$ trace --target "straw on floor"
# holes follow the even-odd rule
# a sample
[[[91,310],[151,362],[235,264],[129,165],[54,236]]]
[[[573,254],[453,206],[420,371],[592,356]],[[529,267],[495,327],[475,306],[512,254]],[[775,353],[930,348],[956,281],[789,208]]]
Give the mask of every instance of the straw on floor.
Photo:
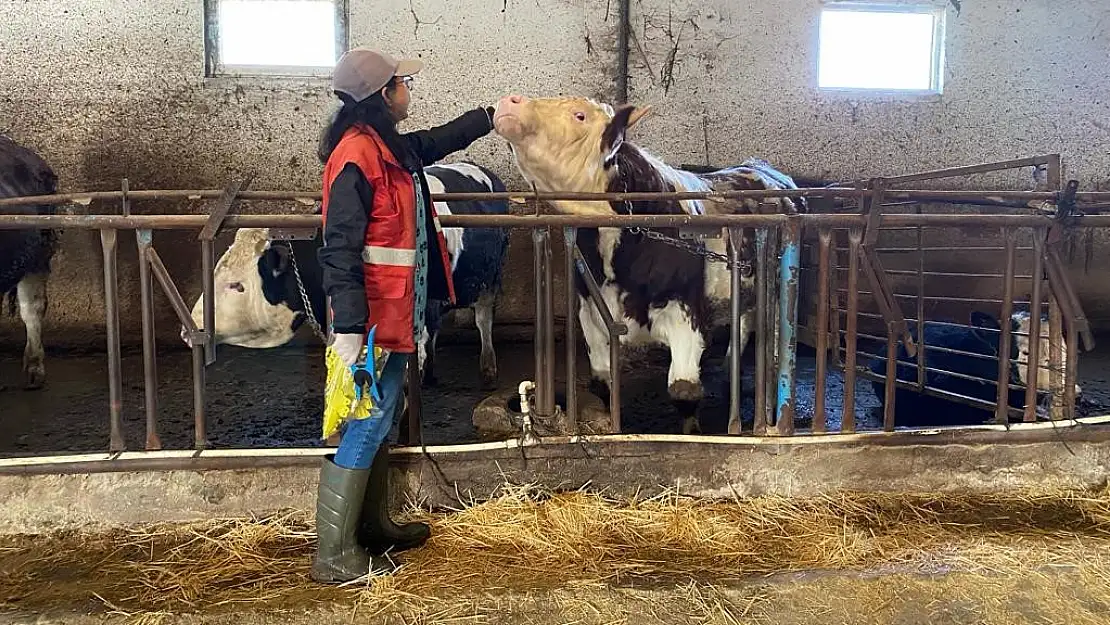
[[[1110,489],[1088,492],[1066,491],[987,496],[943,494],[842,494],[806,499],[767,497],[728,501],[695,500],[670,493],[640,500],[614,500],[592,492],[548,493],[529,487],[507,487],[497,498],[461,510],[434,514],[409,510],[433,524],[433,539],[423,548],[396,557],[403,565],[395,574],[336,587],[318,586],[307,577],[315,536],[308,513],[292,512],[266,518],[217,520],[183,525],[151,525],[104,534],[65,533],[0,539],[0,605],[27,609],[63,603],[132,614],[153,614],[236,609],[281,609],[339,603],[377,612],[402,611],[436,612],[477,593],[557,591],[568,587],[607,588],[654,585],[715,584],[790,571],[849,569],[903,575],[908,569],[926,571],[952,566],[989,577],[994,572],[1037,571],[1040,567],[1067,564],[1100,583],[1110,606]]]

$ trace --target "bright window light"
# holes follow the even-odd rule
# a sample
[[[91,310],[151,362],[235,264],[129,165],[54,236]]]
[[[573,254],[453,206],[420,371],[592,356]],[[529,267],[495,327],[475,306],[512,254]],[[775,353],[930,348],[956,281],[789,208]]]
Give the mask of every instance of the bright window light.
[[[898,6],[887,9],[857,3],[853,8],[841,7],[822,9],[820,24],[819,65],[819,87],[827,89],[864,89],[940,91],[943,11],[930,7],[917,8]]]
[[[219,0],[218,13],[219,62],[221,66],[261,66],[327,68],[333,67],[337,59],[336,20],[336,2],[321,0]]]

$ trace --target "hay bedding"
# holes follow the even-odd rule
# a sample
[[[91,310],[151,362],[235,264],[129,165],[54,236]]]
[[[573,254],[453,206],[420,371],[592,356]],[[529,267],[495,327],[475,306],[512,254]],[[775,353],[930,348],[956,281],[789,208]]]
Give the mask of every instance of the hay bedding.
[[[303,610],[314,605],[345,605],[379,614],[401,614],[444,615],[475,607],[467,602],[477,595],[590,592],[623,588],[682,588],[688,602],[730,617],[751,611],[754,594],[744,610],[709,588],[785,572],[832,570],[864,571],[885,583],[854,585],[857,594],[874,585],[875,602],[890,604],[891,581],[913,571],[932,573],[954,570],[975,576],[972,595],[986,597],[992,583],[1001,594],[1003,585],[1062,566],[1080,578],[1110,621],[1110,490],[997,496],[843,494],[811,499],[762,498],[711,502],[667,494],[648,499],[617,501],[589,492],[543,493],[527,487],[507,487],[498,498],[460,510],[433,515],[413,509],[409,514],[433,522],[433,538],[424,548],[401,555],[402,568],[393,575],[335,587],[316,585],[307,576],[315,538],[310,516],[300,511],[258,519],[226,519],[182,525],[154,525],[102,534],[65,533],[0,539],[0,606],[20,610],[73,609],[149,615],[230,610]],[[956,598],[969,593],[954,586],[945,592]],[[1060,622],[1089,622],[1077,616]]]

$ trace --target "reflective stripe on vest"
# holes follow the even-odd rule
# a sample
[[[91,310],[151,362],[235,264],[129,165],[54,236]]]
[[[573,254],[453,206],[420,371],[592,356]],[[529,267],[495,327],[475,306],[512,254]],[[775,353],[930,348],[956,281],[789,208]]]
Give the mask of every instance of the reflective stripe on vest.
[[[368,245],[363,248],[362,258],[364,263],[371,264],[403,266],[415,266],[416,253],[416,249],[403,249]]]

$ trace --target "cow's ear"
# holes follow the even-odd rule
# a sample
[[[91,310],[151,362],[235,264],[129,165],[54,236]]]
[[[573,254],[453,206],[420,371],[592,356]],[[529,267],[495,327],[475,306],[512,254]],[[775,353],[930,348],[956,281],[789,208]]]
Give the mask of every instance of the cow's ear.
[[[1000,337],[1001,326],[997,319],[990,315],[979,311],[973,311],[970,316],[971,325],[973,326],[972,333],[979,339],[989,344],[997,344]]]
[[[651,110],[649,106],[637,107],[630,105],[626,105],[618,108],[613,117],[607,124],[602,136],[602,152],[605,156],[604,163],[606,167],[610,167],[624,142],[627,130],[631,128]]]

